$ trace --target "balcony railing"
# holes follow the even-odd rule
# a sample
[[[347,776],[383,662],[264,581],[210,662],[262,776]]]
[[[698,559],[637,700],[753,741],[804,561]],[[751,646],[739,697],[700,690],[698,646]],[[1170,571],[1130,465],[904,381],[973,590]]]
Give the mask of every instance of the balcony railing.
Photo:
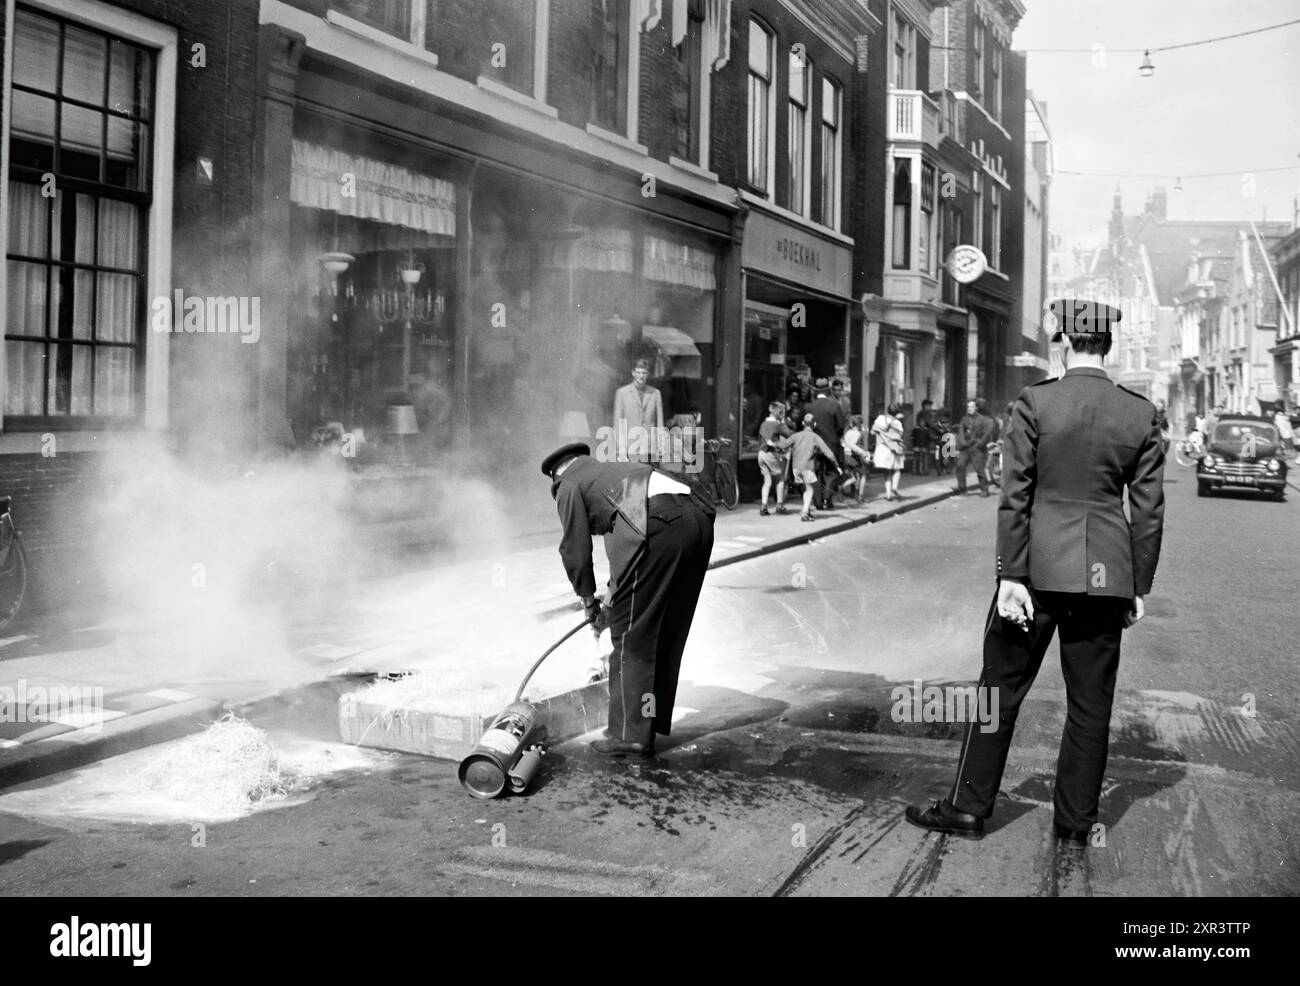
[[[888,141],[909,141],[937,146],[939,135],[939,108],[930,98],[920,91],[902,90],[890,90],[889,97]]]

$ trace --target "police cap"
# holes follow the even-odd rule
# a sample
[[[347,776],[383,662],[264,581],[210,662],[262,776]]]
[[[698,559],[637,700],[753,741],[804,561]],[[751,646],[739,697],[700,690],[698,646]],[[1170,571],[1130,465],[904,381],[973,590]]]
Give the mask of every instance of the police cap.
[[[581,455],[590,455],[590,446],[585,443],[571,443],[563,446],[552,452],[542,461],[541,468],[543,475],[550,477],[554,469],[568,459]]]
[[[1060,299],[1049,302],[1048,328],[1052,333],[1052,342],[1058,341],[1063,334],[1110,333],[1122,320],[1122,312],[1119,308],[1096,301],[1080,299]]]

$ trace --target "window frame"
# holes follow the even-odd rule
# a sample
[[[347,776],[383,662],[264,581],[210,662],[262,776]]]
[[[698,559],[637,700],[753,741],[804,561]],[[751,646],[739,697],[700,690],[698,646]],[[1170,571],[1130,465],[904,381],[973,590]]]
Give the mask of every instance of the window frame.
[[[757,17],[750,17],[748,41],[752,42],[755,30],[763,35],[766,47],[766,78],[754,71],[752,45],[748,54],[747,77],[747,144],[746,185],[763,199],[771,201],[775,198],[776,116],[776,102],[775,98],[777,35],[770,27]],[[755,122],[755,79],[765,96],[763,147],[756,147]],[[757,180],[756,165],[762,163],[762,184]],[[756,153],[760,149],[764,160],[756,162]]]
[[[479,87],[513,99],[546,106],[548,97],[550,18],[550,0],[532,0],[534,5],[533,18],[532,55],[533,64],[531,92],[525,92],[491,76],[479,73],[475,82]],[[424,47],[426,26],[420,23],[420,40],[412,42]]]
[[[937,194],[938,171],[932,163],[922,160],[921,163],[919,215],[917,256],[921,271],[928,276],[933,276],[936,266],[935,256],[937,252],[935,241],[937,236],[935,199]]]
[[[901,90],[915,90],[917,86],[917,58],[916,27],[896,9],[894,15],[893,72],[891,72],[893,88]]]
[[[995,181],[989,181],[989,248],[988,260],[990,268],[996,271],[1001,271],[1001,250],[1002,246],[1001,225],[1002,215],[1001,186]]]
[[[1003,114],[1003,74],[1004,68],[1003,59],[1004,49],[995,42],[992,47],[990,62],[990,68],[992,73],[991,102],[990,112],[994,120],[1001,122]]]
[[[983,73],[984,73],[985,31],[983,24],[977,19],[973,19],[972,52],[972,91],[977,95],[982,95],[984,82]]]
[[[703,44],[705,13],[701,0],[690,0],[686,5],[686,15],[689,21],[682,43],[688,52],[693,48],[695,56],[694,67],[696,78],[690,97],[692,108],[691,114],[695,131],[693,138],[697,144],[694,154],[670,154],[669,163],[683,162],[707,170],[710,164],[712,65]],[[680,50],[677,57],[682,58]]]
[[[909,157],[894,157],[891,166],[891,188],[890,261],[892,269],[898,271],[911,271],[914,253],[912,246],[913,221],[912,214],[915,204],[912,190],[913,186],[912,177],[913,159]],[[900,183],[899,178],[900,171],[905,168],[908,181]]]
[[[140,214],[141,244],[134,273],[137,283],[131,413],[127,415],[4,415],[7,394],[7,346],[0,344],[0,429],[11,432],[161,429],[167,427],[169,334],[149,332],[146,314],[152,299],[171,297],[173,168],[176,109],[176,79],[179,41],[176,29],[137,13],[95,0],[26,0],[14,5],[15,17],[23,10],[147,49],[152,58],[150,86],[150,128],[142,155],[148,158],[148,174],[142,189],[132,190],[66,177],[59,179],[61,190],[82,191],[96,197],[148,203]],[[2,84],[4,99],[4,130],[0,137],[0,187],[7,190],[10,180],[22,180],[28,170],[12,166],[9,150],[14,59],[5,62]],[[0,229],[5,230],[7,255],[11,202],[7,193],[0,198]],[[0,270],[0,311],[8,311],[8,262]],[[75,269],[89,269],[76,261],[46,259],[52,271],[68,263]],[[42,385],[48,411],[48,371]],[[9,444],[0,434],[0,450]],[[53,288],[47,288],[47,304]]]
[[[790,211],[804,218],[809,218],[811,210],[811,173],[812,155],[811,151],[812,95],[815,67],[805,48],[796,48],[792,46],[787,61],[787,155],[788,165],[786,189],[787,206]],[[794,68],[797,61],[802,65],[802,104],[794,93]],[[795,166],[795,135],[799,138],[797,172]],[[795,185],[796,173],[801,179],[799,186]]]
[[[842,224],[843,174],[843,132],[845,116],[844,85],[828,74],[823,72],[821,92],[821,208],[820,217],[822,225],[839,232]],[[827,123],[827,94],[832,96],[834,123]],[[833,168],[833,181],[828,181],[827,167]],[[828,131],[831,136],[828,149]]]
[[[622,117],[622,126],[609,126],[607,121],[597,119],[595,100],[597,88],[594,77],[595,64],[593,59],[592,103],[589,107],[587,129],[591,132],[610,134],[635,143],[639,140],[639,111],[640,25],[629,3],[617,3],[612,6],[626,21],[621,27],[623,47],[618,68],[619,82],[619,92],[616,97]],[[593,26],[599,23],[593,18]]]

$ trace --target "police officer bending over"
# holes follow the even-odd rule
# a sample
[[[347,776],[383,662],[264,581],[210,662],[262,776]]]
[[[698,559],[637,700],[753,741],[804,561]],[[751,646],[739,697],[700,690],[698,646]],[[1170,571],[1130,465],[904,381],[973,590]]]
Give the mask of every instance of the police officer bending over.
[[[669,735],[683,652],[712,550],[714,509],[680,482],[646,464],[596,461],[585,443],[566,445],[545,458],[541,469],[552,481],[552,492],[564,531],[559,551],[567,574],[594,625],[611,629],[613,652],[610,657],[608,739],[593,741],[592,748],[601,754],[653,756],[655,734]],[[610,570],[609,592],[604,608],[597,598],[592,561],[592,537],[603,534]]]

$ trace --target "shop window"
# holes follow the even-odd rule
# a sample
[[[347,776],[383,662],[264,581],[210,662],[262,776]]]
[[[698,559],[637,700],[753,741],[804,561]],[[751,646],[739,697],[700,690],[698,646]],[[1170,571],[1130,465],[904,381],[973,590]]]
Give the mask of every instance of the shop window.
[[[900,160],[895,164],[893,186],[892,233],[892,266],[896,269],[906,269],[910,267],[910,258],[912,194],[910,161]]]
[[[151,190],[154,52],[113,35],[19,7],[14,20],[14,59],[9,121],[10,177],[8,187],[5,415],[20,419],[124,418],[135,415],[146,301],[143,290]],[[59,195],[44,194],[51,176]]]
[[[627,134],[629,127],[629,75],[632,37],[629,32],[629,4],[624,0],[593,0],[593,30],[594,44],[591,122],[597,126],[617,134]]]
[[[484,4],[484,14],[480,76],[500,83],[520,93],[544,101],[546,97],[545,86],[547,0],[511,0]]]
[[[757,21],[750,20],[749,29],[748,120],[748,151],[747,180],[752,187],[764,193],[769,193],[770,177],[773,167],[774,145],[772,139],[774,109],[771,97],[775,43],[773,35]]]
[[[788,137],[789,167],[788,206],[796,214],[807,215],[809,208],[809,159],[810,155],[809,124],[810,120],[809,107],[810,80],[813,74],[812,65],[801,47],[792,48],[789,59],[789,86]]]
[[[821,223],[833,229],[840,229],[840,205],[842,194],[841,172],[842,144],[841,126],[842,110],[842,88],[829,77],[823,77],[822,96],[821,182]]]
[[[704,25],[703,0],[692,0],[687,6],[688,22],[683,40],[676,48],[676,56],[672,64],[673,74],[670,109],[670,128],[673,156],[696,164],[707,165],[702,152],[703,132],[703,105],[709,72],[704,65],[704,56],[702,42]]]

